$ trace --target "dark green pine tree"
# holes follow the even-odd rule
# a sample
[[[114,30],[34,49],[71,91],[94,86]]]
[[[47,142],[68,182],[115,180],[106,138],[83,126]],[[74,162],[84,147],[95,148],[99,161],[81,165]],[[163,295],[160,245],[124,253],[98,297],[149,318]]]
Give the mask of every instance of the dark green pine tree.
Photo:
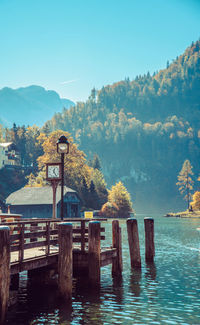
[[[85,208],[89,208],[89,202],[90,192],[86,181],[85,178],[83,178],[81,186],[81,191],[80,195],[82,200],[82,203]]]
[[[14,122],[13,125],[13,126],[10,131],[11,133],[11,140],[17,147],[18,145],[19,140],[18,133],[18,128]]]
[[[88,165],[94,169],[102,170],[101,169],[101,164],[99,156],[96,154],[94,154],[92,161],[91,158],[88,162]]]
[[[93,209],[99,209],[100,207],[98,194],[97,194],[94,183],[95,182],[91,181],[89,191],[89,207]]]

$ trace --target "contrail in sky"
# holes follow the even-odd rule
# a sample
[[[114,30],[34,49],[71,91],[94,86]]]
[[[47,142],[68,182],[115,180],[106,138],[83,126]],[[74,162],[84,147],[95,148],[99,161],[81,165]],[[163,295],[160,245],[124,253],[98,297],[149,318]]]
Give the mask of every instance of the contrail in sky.
[[[63,85],[75,82],[79,80],[80,79],[73,79],[75,80],[70,80],[59,83]]]

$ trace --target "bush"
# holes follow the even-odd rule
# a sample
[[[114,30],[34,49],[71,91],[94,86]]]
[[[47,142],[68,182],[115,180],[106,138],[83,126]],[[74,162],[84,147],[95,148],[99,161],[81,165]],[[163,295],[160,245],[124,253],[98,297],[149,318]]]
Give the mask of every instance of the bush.
[[[101,209],[100,214],[105,217],[112,218],[116,218],[118,215],[118,208],[116,204],[114,203],[113,203],[108,202],[104,204]]]

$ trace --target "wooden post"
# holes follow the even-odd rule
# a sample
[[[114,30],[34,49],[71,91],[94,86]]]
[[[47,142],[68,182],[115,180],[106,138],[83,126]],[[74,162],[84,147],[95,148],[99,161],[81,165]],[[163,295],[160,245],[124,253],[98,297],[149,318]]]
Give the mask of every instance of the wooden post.
[[[0,324],[3,324],[5,320],[5,317],[8,305],[9,297],[10,276],[10,238],[9,233],[10,231],[9,227],[5,226],[0,226]]]
[[[57,188],[59,181],[54,179],[55,180],[51,180],[52,189],[53,193],[53,207],[52,218],[54,221],[57,217],[57,211],[56,198],[56,194]]]
[[[139,238],[137,220],[134,218],[130,218],[128,219],[127,220],[127,226],[128,238],[130,255],[131,265],[132,268],[141,268],[141,260],[140,251]]]
[[[154,238],[154,219],[152,218],[146,218],[144,219],[145,231],[145,256],[146,262],[153,262],[154,260],[155,253]]]
[[[85,220],[81,221],[81,251],[84,252],[85,250],[85,221],[83,221]]]
[[[47,257],[50,253],[50,223],[48,220],[46,223],[46,255]]]
[[[88,247],[89,257],[88,262],[89,272],[89,276],[90,284],[93,286],[99,286],[100,284],[100,222],[98,221],[91,221],[90,223],[89,221],[88,238]]]
[[[123,268],[122,255],[121,235],[121,229],[119,226],[119,221],[117,220],[113,220],[112,223],[112,246],[117,249],[117,257],[113,260],[112,267],[112,276],[121,276]]]
[[[19,263],[22,264],[24,257],[24,236],[25,224],[23,224],[25,223],[21,224],[21,226],[19,225],[20,232],[19,247]]]
[[[63,299],[68,300],[72,299],[72,283],[73,261],[72,248],[73,250],[72,224],[70,223],[61,223],[58,225],[59,233],[59,246],[58,267],[58,284],[60,295]]]
[[[36,232],[37,230],[38,223],[36,222],[31,222],[30,227],[31,231]],[[35,238],[30,238],[30,242],[37,242],[37,237],[33,237]]]

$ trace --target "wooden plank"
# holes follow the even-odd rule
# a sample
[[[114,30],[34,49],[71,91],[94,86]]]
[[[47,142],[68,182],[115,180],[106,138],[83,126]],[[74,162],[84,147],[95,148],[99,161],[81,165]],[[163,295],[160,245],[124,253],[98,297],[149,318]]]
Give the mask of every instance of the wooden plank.
[[[19,248],[19,262],[21,263],[23,262],[24,254],[24,231],[25,225],[23,224],[22,223],[20,229],[20,233]]]
[[[81,233],[81,227],[75,227],[77,228],[73,228],[73,234],[76,233],[74,234],[78,233]],[[100,230],[101,232],[105,232],[105,227],[101,227]],[[88,234],[88,228],[85,228],[85,232],[83,233]]]
[[[103,261],[110,258],[114,258],[117,257],[117,250],[116,248],[112,248],[110,249],[106,249],[105,251],[101,251],[101,253],[100,257],[101,261]]]
[[[27,231],[36,232],[43,229],[43,227],[41,226],[32,226],[28,227],[25,227],[25,231]]]
[[[46,244],[47,242],[46,251],[46,255],[48,256],[50,252],[50,222],[47,222],[46,227]]]
[[[8,306],[9,296],[10,276],[10,240],[9,238],[10,234],[10,230],[8,226],[1,226],[0,229],[0,324],[4,324],[6,314]]]
[[[33,242],[24,244],[24,250],[32,248],[42,247],[46,246],[47,243],[45,239],[44,241]]]
[[[85,227],[85,222],[81,221],[81,230],[80,228],[81,232],[81,251],[83,252],[85,249],[85,235],[86,231],[87,230],[87,233],[88,231],[89,230],[85,228],[87,227]],[[80,230],[78,229],[73,229],[76,230]]]
[[[20,238],[20,234],[15,234],[10,236],[11,243],[16,240],[19,240]]]
[[[12,263],[11,266],[10,271],[11,269],[11,274],[16,274],[22,271],[26,271],[38,268],[39,267],[45,266],[53,264],[57,265],[58,259],[58,254],[56,253],[57,254],[52,254],[47,257],[45,255],[24,260],[22,264],[20,266],[18,262]]]
[[[77,237],[73,237],[73,242],[77,243],[81,243],[81,237],[75,236]],[[85,243],[88,243],[88,237],[85,237],[84,239]],[[105,240],[105,236],[100,236],[101,241],[102,240]]]

